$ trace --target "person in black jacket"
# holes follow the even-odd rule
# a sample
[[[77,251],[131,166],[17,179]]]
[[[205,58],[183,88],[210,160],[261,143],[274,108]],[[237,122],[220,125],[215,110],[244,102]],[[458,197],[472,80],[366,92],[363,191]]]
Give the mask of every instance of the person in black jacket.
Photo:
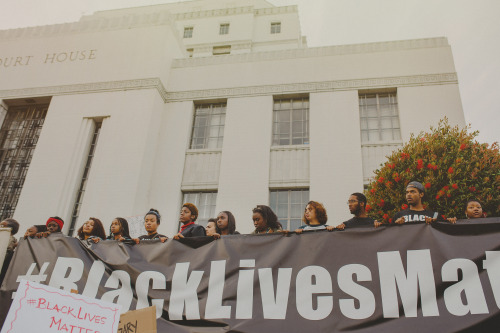
[[[179,239],[189,237],[193,237],[206,236],[206,232],[204,227],[195,223],[198,216],[198,209],[194,204],[190,203],[185,203],[182,207],[179,220],[182,224],[180,232],[174,236],[174,239]]]
[[[151,208],[146,214],[144,218],[144,225],[148,235],[143,235],[133,239],[135,243],[139,244],[140,241],[147,240],[154,240],[159,239],[162,243],[166,241],[168,237],[164,235],[158,233],[157,230],[161,221],[161,217],[158,210]]]

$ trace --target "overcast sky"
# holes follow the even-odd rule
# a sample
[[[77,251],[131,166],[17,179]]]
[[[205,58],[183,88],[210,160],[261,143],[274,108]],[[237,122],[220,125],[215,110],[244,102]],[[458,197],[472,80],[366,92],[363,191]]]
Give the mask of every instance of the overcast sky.
[[[480,130],[479,141],[491,143],[500,140],[500,104],[494,96],[500,93],[500,0],[268,0],[278,6],[298,4],[303,36],[307,36],[309,47],[435,37],[446,36],[452,47],[466,121],[472,125],[472,130]],[[0,0],[0,29],[6,29],[78,21],[82,15],[89,15],[96,11],[109,9],[177,2],[172,0]],[[238,0],[227,1],[234,3]]]

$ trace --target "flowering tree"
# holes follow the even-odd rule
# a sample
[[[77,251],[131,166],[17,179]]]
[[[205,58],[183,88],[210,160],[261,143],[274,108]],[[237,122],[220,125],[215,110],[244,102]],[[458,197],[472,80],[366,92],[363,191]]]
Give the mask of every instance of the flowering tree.
[[[405,187],[411,181],[419,181],[425,186],[424,207],[439,212],[445,217],[465,218],[465,205],[469,199],[477,199],[482,203],[483,211],[489,216],[500,216],[500,163],[499,144],[495,143],[491,145],[478,143],[475,138],[479,132],[468,133],[468,127],[461,129],[449,126],[447,118],[440,121],[438,128],[431,127],[429,132],[420,134],[416,137],[412,135],[408,143],[388,157],[388,161],[375,171],[375,176],[369,185],[366,194],[368,199],[367,212],[373,217],[384,223],[392,223],[392,217],[397,211],[408,208],[405,197]]]

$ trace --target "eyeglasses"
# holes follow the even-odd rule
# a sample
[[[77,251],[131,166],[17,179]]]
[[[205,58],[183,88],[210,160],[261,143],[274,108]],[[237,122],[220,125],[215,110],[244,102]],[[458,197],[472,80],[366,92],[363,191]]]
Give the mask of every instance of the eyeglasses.
[[[348,200],[347,203],[349,204],[357,202],[360,202],[357,200]]]

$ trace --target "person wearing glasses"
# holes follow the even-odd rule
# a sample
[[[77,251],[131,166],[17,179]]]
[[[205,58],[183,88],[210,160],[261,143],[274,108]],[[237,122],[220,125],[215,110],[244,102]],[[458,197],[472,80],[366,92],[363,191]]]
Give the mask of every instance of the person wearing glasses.
[[[348,200],[348,205],[350,212],[354,217],[344,222],[335,228],[339,230],[343,230],[346,228],[373,227],[377,221],[367,216],[366,209],[367,199],[365,195],[361,193],[356,192],[351,194]]]

